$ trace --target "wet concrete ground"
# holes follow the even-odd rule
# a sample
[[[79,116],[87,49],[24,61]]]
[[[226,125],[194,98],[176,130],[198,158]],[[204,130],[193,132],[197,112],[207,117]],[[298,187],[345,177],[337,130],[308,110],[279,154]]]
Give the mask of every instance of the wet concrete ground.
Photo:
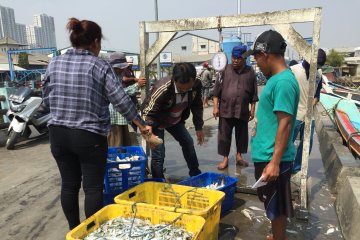
[[[250,162],[250,166],[246,168],[236,166],[235,161],[236,145],[232,144],[230,156],[231,155],[229,167],[223,171],[217,171],[217,165],[223,158],[217,154],[217,121],[213,118],[211,118],[212,108],[205,109],[204,119],[206,119],[204,129],[207,140],[207,144],[203,146],[196,146],[197,154],[202,172],[217,172],[238,178],[238,190],[235,196],[233,210],[221,217],[219,239],[264,239],[270,233],[270,222],[265,216],[264,207],[250,187],[255,183],[253,163],[251,161],[251,149],[249,144],[248,153],[242,156]],[[313,149],[310,156],[309,165],[309,178],[308,182],[309,198],[309,221],[304,221],[297,218],[290,219],[287,231],[289,240],[306,239],[312,239],[316,240],[325,239],[329,240],[342,239],[341,232],[335,211],[334,204],[335,199],[331,194],[328,188],[320,155],[316,133],[315,132]],[[166,147],[166,155],[165,166],[172,181],[183,179],[188,177],[188,171],[178,145],[169,134],[165,137]],[[298,187],[293,183],[293,195],[295,207],[298,207],[299,200]],[[195,131],[188,122],[190,132],[195,139]],[[251,215],[251,219],[245,216],[243,210],[247,211]]]
[[[64,239],[67,232],[67,223],[62,212],[59,198],[60,192],[60,177],[54,160],[51,155],[47,138],[26,143],[19,144],[15,151],[8,151],[4,148],[0,148],[0,239],[10,240],[41,239]],[[227,171],[218,171],[216,167],[222,158],[217,155],[217,121],[211,117],[213,109],[207,108],[204,115],[205,123],[204,129],[208,143],[203,146],[196,146],[202,172],[221,172],[237,178],[239,193],[236,193],[232,210],[221,218],[219,239],[247,239],[262,240],[269,233],[270,223],[265,217],[262,204],[254,194],[243,193],[255,182],[253,174],[254,169],[251,160],[251,148],[244,157],[251,162],[248,168],[240,168],[235,165],[235,146],[232,146],[231,162]],[[309,211],[310,217],[308,222],[292,219],[287,230],[289,240],[302,239],[325,239],[329,240],[342,239],[337,218],[334,207],[334,197],[330,194],[325,177],[316,135],[315,136],[313,150],[310,157],[309,172]],[[188,171],[179,146],[170,135],[166,133],[166,155],[165,166],[172,181],[177,181],[188,177]],[[189,122],[189,131],[193,137],[196,133]],[[251,214],[250,218],[246,217],[241,211],[245,209]],[[80,198],[81,209],[83,209],[83,195],[81,191]]]

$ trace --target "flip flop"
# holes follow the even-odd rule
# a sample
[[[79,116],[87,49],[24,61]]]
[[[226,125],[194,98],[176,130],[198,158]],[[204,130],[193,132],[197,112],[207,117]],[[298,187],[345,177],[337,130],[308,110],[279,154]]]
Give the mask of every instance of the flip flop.
[[[249,165],[250,164],[246,161],[242,159],[238,160],[236,160],[236,164],[240,166],[248,167]]]

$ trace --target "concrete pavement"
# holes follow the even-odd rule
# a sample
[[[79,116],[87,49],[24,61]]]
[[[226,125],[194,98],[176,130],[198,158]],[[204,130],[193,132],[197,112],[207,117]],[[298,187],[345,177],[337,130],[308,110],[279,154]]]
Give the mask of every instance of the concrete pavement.
[[[0,148],[0,207],[1,211],[0,222],[0,234],[4,240],[44,239],[64,239],[67,231],[67,224],[61,209],[59,198],[60,192],[60,178],[56,164],[51,155],[47,138],[18,145],[14,151],[8,151],[4,148]],[[334,206],[335,197],[330,192],[322,163],[316,134],[313,151],[310,157],[309,182],[309,205],[310,217],[309,222],[302,222],[295,219],[290,220],[288,231],[289,240],[300,239],[324,239],[328,240],[343,239]],[[254,194],[236,193],[232,210],[221,218],[219,239],[264,239],[269,232],[270,224],[264,215],[263,205]],[[212,108],[207,108],[204,115],[205,123],[204,129],[208,142],[203,146],[196,146],[197,153],[202,171],[221,172],[216,169],[217,164],[221,161],[221,157],[217,155],[217,122],[212,116]],[[188,177],[186,164],[179,150],[179,145],[167,133],[165,138],[166,146],[166,155],[165,166],[172,180],[178,180]],[[235,146],[232,146],[231,162],[229,168],[224,173],[235,177],[239,180],[238,187],[244,187],[252,185],[255,180],[253,174],[253,163],[247,168],[240,168],[235,165]],[[187,126],[191,134],[195,136],[193,125],[188,121]],[[250,161],[251,157],[251,148],[244,157]],[[242,211],[245,210],[251,213],[251,219],[245,216]],[[81,190],[81,209],[83,209],[83,195]],[[296,202],[296,194],[293,194]]]

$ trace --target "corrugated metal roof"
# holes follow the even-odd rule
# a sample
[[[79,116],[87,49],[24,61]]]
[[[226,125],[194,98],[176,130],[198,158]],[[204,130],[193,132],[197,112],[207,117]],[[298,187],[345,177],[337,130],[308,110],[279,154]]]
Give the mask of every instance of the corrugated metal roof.
[[[0,46],[2,45],[6,45],[21,46],[28,46],[25,44],[21,44],[19,43],[15,40],[9,37],[3,37],[5,38],[1,38],[0,41]]]
[[[28,55],[29,65],[43,66],[47,66],[51,58],[46,55],[42,54],[33,53],[29,53]],[[0,64],[8,64],[8,58],[7,54],[1,53],[0,54]],[[13,54],[12,57],[13,64],[18,64],[18,56],[17,54]]]

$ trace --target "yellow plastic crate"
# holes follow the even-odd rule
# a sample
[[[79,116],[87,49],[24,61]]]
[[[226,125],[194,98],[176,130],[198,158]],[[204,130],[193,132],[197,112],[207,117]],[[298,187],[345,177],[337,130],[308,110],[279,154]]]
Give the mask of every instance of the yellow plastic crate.
[[[163,223],[167,224],[172,223],[178,216],[183,215],[172,225],[179,227],[181,227],[194,234],[193,240],[199,240],[199,236],[202,232],[205,221],[202,217],[185,214],[170,212],[162,210],[158,210],[144,206],[136,206],[136,218],[144,220],[148,220],[155,224],[159,224]],[[117,217],[133,217],[134,213],[131,205],[127,205],[119,204],[113,204],[107,206],[103,208],[93,215],[84,221],[78,226],[69,232],[66,236],[66,240],[79,240],[84,238],[92,232],[100,227],[101,224]]]
[[[220,219],[221,203],[225,196],[224,192],[206,189],[165,183],[147,182],[134,187],[122,193],[114,198],[115,203],[126,204],[131,205],[137,202],[137,206],[149,206],[156,209],[165,210],[171,212],[183,213],[200,216],[205,219],[204,231],[199,239],[214,240],[218,239],[218,231]]]

